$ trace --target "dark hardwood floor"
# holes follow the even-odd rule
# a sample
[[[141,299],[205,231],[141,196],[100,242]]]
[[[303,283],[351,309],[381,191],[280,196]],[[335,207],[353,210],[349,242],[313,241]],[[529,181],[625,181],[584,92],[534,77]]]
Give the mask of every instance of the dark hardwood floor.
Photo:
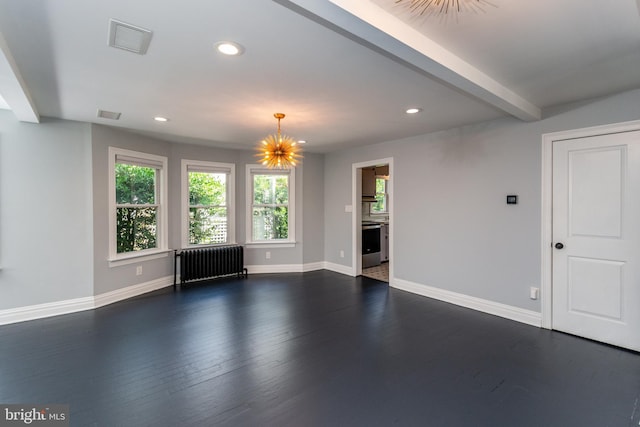
[[[389,288],[388,284],[365,278],[356,279],[327,271],[296,274],[253,275],[246,279],[223,279],[173,290],[169,288],[92,311],[0,327],[0,403],[70,403],[71,426],[393,426],[638,426],[640,421],[640,354],[555,332],[539,329]]]

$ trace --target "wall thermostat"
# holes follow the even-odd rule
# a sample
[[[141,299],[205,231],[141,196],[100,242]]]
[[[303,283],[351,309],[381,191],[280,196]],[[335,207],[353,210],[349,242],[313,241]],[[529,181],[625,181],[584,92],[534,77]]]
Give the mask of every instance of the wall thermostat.
[[[518,196],[516,195],[507,195],[506,198],[506,203],[509,204],[517,204]]]

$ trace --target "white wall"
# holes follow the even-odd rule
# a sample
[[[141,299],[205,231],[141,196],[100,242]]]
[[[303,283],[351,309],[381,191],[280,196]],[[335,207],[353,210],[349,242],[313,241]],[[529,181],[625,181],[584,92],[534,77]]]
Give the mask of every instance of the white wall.
[[[179,198],[169,207],[169,213],[171,222],[169,243],[171,247],[179,248],[181,244],[181,198],[181,159],[228,163],[236,164],[236,181],[239,177],[238,174],[242,172],[238,164],[243,156],[242,150],[221,149],[189,144],[180,144],[174,143],[170,145],[170,152],[169,179],[170,187],[169,192]],[[241,190],[244,196],[244,188],[238,189],[239,182],[236,182],[236,203],[240,202],[237,198],[241,196],[237,190]],[[235,217],[235,224],[239,224],[239,212],[236,208]]]
[[[302,166],[303,172],[303,177],[301,185],[303,210],[302,223],[303,231],[299,239],[303,246],[303,263],[307,264],[324,261],[324,227],[325,223],[324,216],[324,155],[305,153]]]
[[[173,259],[168,253],[165,258],[143,261],[125,265],[109,266],[109,220],[108,193],[109,189],[108,176],[108,147],[112,146],[152,154],[169,157],[171,152],[169,143],[146,137],[110,127],[98,125],[92,125],[93,167],[93,227],[94,245],[92,250],[94,262],[94,270],[93,275],[95,296],[101,294],[139,284],[161,279],[173,275]],[[169,206],[180,205],[179,186],[177,191],[169,191],[168,198]],[[136,266],[143,266],[143,275],[136,276]],[[174,168],[180,168],[179,161],[177,166],[170,161],[169,166],[169,173]],[[170,240],[169,248],[175,243]]]
[[[343,207],[351,204],[351,164],[386,157],[394,157],[394,265],[396,278],[539,312],[539,303],[528,299],[528,287],[540,284],[540,167],[541,135],[545,133],[640,119],[640,89],[576,105],[564,106],[546,112],[544,121],[524,123],[514,119],[504,119],[433,134],[322,155],[307,154],[296,175],[297,235],[300,242],[295,248],[271,249],[271,260],[266,259],[263,248],[247,250],[247,265],[299,265],[324,261],[351,266],[351,216]],[[179,170],[181,157],[237,163],[237,212],[238,242],[244,241],[244,166],[256,159],[251,151],[217,149],[162,141],[102,126],[48,119],[37,125],[18,122],[10,111],[0,111],[0,267],[0,310],[98,295],[172,274],[172,258],[145,262],[143,276],[135,276],[135,265],[108,268],[107,149],[110,145],[169,156],[170,196],[170,247],[179,247]],[[506,194],[519,194],[518,206],[505,205]],[[339,258],[340,249],[345,252],[345,258]],[[35,203],[41,210],[30,208]]]
[[[296,168],[296,238],[298,242],[294,248],[246,248],[245,253],[245,264],[250,266],[301,265],[303,261],[303,250],[305,254],[305,262],[317,262],[322,261],[323,251],[307,253],[307,246],[303,243],[304,225],[308,218],[321,228],[324,223],[317,217],[322,215],[322,208],[318,208],[311,200],[307,200],[306,193],[323,195],[323,182],[322,175],[318,176],[317,171],[322,169],[323,155],[306,154],[303,163]],[[246,165],[257,163],[254,151],[248,150],[233,150],[207,147],[189,144],[170,143],[171,151],[170,168],[171,193],[179,194],[180,170],[180,159],[190,159],[232,163],[236,164],[236,238],[239,243],[244,243],[246,239]],[[180,245],[179,202],[171,206],[172,228],[173,232],[170,241],[174,248]],[[270,252],[271,259],[266,258],[266,251]],[[307,256],[313,261],[306,261]],[[310,232],[312,239],[314,234]]]
[[[7,320],[39,317],[38,312],[32,312],[30,307],[42,304],[73,301],[73,307],[57,304],[43,315],[89,308],[93,302],[92,298],[135,285],[143,285],[173,276],[173,256],[112,267],[108,261],[108,147],[113,146],[169,157],[169,248],[180,248],[180,177],[181,159],[209,160],[236,164],[236,222],[238,243],[245,241],[245,164],[255,162],[254,151],[221,149],[195,145],[166,142],[111,127],[44,118],[40,124],[19,123],[10,111],[0,110],[0,313]],[[323,155],[309,154],[296,172],[297,244],[292,248],[270,248],[271,259],[267,260],[263,249],[246,250],[245,264],[261,266],[300,265],[304,262],[319,263],[323,260],[322,229]],[[138,265],[143,265],[143,274],[137,277],[135,270]],[[310,235],[310,243],[305,247],[303,240],[305,234]],[[21,313],[13,316],[17,308]]]
[[[538,122],[526,123],[513,119],[503,119],[403,140],[329,153],[325,160],[325,261],[351,266],[351,214],[345,213],[344,206],[351,204],[351,164],[386,157],[394,157],[394,275],[398,279],[539,312],[541,304],[528,298],[530,286],[540,286],[541,190],[541,136],[545,133],[640,119],[640,89],[575,105],[564,106],[545,112],[545,118]],[[506,206],[506,194],[518,194],[520,204]],[[339,258],[339,250],[345,250],[345,258]]]
[[[245,243],[246,200],[245,195],[245,166],[256,162],[254,152],[249,150],[235,150],[169,142],[143,136],[119,129],[97,125],[92,125],[93,160],[94,264],[95,293],[99,294],[168,277],[173,275],[173,256],[114,267],[108,263],[108,147],[113,146],[168,157],[169,201],[169,248],[179,249],[181,245],[180,205],[181,201],[181,160],[185,159],[232,163],[236,164],[236,237],[238,243]],[[323,192],[323,155],[305,155],[304,163],[296,169],[296,236],[298,243],[292,248],[246,248],[245,253],[245,265],[266,267],[271,266],[302,266],[303,262],[322,262],[324,253],[322,242],[323,212],[321,199]],[[306,246],[302,240],[304,234],[310,235],[310,243]],[[139,265],[143,267],[143,274],[136,277],[136,269]],[[317,195],[319,202],[305,194]],[[308,229],[302,225],[309,219]],[[266,251],[270,251],[270,259],[266,258]]]
[[[0,267],[0,310],[86,297],[93,294],[92,187],[90,126],[86,124],[43,118],[40,124],[19,123],[10,111],[0,110]]]

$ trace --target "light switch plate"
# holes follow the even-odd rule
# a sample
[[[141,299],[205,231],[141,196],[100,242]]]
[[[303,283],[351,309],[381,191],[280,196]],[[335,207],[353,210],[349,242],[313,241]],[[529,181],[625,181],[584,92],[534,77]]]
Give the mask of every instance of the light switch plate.
[[[530,287],[530,299],[535,300],[537,300],[539,296],[539,288],[535,287]]]

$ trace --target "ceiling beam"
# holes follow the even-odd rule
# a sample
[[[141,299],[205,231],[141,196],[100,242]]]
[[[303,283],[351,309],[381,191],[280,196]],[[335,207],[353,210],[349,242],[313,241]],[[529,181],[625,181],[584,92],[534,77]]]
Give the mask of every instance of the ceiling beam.
[[[14,59],[1,32],[0,35],[0,93],[3,98],[19,120],[26,122],[39,123],[40,118],[27,87],[21,75]]]
[[[273,0],[276,2],[390,58],[417,71],[484,102],[506,113],[525,121],[535,121],[541,118],[541,109],[510,89],[447,50],[401,20],[370,1],[356,0]]]

